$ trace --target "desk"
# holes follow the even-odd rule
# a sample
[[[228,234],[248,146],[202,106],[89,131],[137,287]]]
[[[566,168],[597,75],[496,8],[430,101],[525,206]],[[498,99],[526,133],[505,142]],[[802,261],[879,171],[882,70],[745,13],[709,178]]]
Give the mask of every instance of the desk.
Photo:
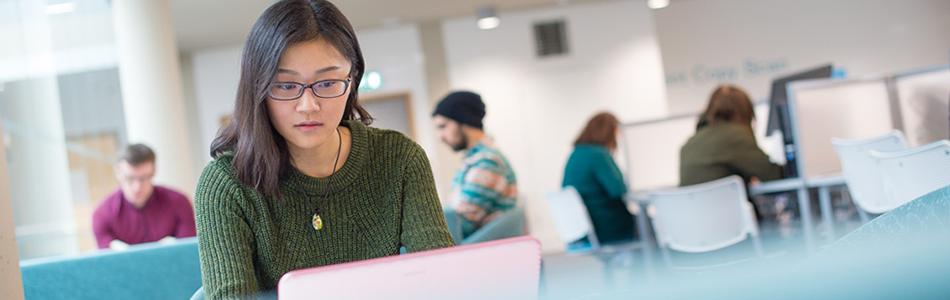
[[[809,252],[814,252],[814,228],[811,216],[810,199],[808,193],[808,188],[817,188],[819,196],[819,209],[822,219],[829,231],[827,239],[828,243],[834,242],[836,237],[832,206],[831,205],[829,188],[833,186],[845,185],[845,179],[840,175],[825,176],[805,179],[793,178],[765,182],[755,185],[749,187],[750,196],[756,196],[774,193],[797,191],[798,197],[798,201],[806,246]]]
[[[647,245],[652,245],[652,237],[646,227],[649,226],[648,217],[649,191],[636,191],[624,195],[624,201],[628,203],[636,203],[639,209],[639,213],[637,216],[637,228],[641,241]]]
[[[797,198],[803,230],[803,234],[807,250],[811,253],[815,252],[813,226],[811,215],[810,203],[808,193],[808,189],[804,181],[799,178],[789,178],[779,180],[763,182],[759,184],[749,186],[749,192],[750,196],[757,196],[775,193],[797,191]]]
[[[649,226],[648,216],[649,192],[647,191],[633,191],[624,195],[623,200],[627,203],[637,203],[639,210],[636,220],[638,233],[644,250],[644,258],[647,263],[648,272],[652,273],[653,266],[652,265],[653,257],[652,252],[654,243],[647,226]]]
[[[836,186],[841,186],[846,184],[843,176],[839,174],[833,175],[812,178],[807,178],[804,185],[808,188],[817,188],[819,197],[820,210],[823,222],[826,224],[828,231],[828,240],[829,244],[835,241],[836,237],[835,227],[833,213],[833,209],[831,205],[829,187]]]
[[[831,205],[829,187],[845,185],[845,179],[839,174],[805,179],[797,178],[791,178],[765,182],[749,186],[749,196],[757,196],[776,193],[797,191],[797,199],[801,218],[804,240],[809,253],[814,253],[816,249],[814,239],[814,223],[812,219],[808,189],[817,187],[819,196],[819,210],[823,221],[828,229],[827,243],[834,242],[836,236],[833,213],[833,209]],[[635,191],[625,195],[625,201],[637,203],[641,211],[646,212],[650,190],[645,191]],[[647,237],[646,229],[647,223],[644,212],[638,218],[638,229],[642,239]]]
[[[764,182],[752,185],[749,186],[749,192],[751,196],[755,196],[780,192],[794,191],[803,187],[803,183],[801,179],[797,178],[784,179]]]

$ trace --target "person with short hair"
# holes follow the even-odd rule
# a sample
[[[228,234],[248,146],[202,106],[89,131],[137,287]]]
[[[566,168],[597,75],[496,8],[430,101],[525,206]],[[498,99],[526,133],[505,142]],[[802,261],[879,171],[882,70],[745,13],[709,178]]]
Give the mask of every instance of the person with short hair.
[[[612,113],[602,112],[591,118],[574,143],[574,149],[569,158],[565,168],[562,187],[573,186],[579,193],[588,211],[598,241],[605,244],[628,241],[636,237],[634,217],[629,211],[622,197],[628,192],[623,176],[612,155],[617,150],[617,138],[619,134],[619,121]]]
[[[185,195],[169,188],[153,185],[152,180],[155,173],[155,154],[150,148],[142,144],[134,144],[126,147],[114,168],[116,178],[120,186],[116,191],[101,201],[93,215],[93,231],[100,249],[110,248],[116,250],[122,250],[133,244],[162,241],[170,241],[174,238],[192,237],[196,235],[194,213],[190,202]]]
[[[233,118],[212,143],[210,151],[213,158],[200,177],[196,194],[199,254],[204,294],[208,299],[239,298],[275,290],[281,277],[290,271],[395,255],[404,247],[411,252],[454,246],[438,197],[430,164],[423,148],[402,133],[367,126],[374,120],[358,101],[358,87],[364,73],[365,63],[355,32],[346,17],[330,2],[322,0],[283,0],[273,3],[255,22],[245,42]]]
[[[518,190],[516,177],[513,168],[506,158],[495,146],[493,140],[483,132],[483,121],[486,111],[480,95],[467,91],[456,91],[445,96],[437,105],[432,115],[440,139],[457,152],[464,152],[462,163],[453,180],[449,204],[459,216],[463,238],[469,236],[486,224],[517,205]]]

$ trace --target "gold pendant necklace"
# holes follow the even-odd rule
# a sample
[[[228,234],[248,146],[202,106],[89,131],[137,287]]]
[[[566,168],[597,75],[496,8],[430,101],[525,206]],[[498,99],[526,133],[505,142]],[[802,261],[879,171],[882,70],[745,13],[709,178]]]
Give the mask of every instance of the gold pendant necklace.
[[[312,223],[315,230],[319,230],[322,229],[323,225],[322,219],[321,219],[319,215],[315,214],[314,213]]]
[[[342,147],[342,137],[339,128],[337,128],[338,138],[339,140],[338,149],[331,174],[325,192],[323,199],[318,207],[314,207],[305,188],[299,178],[296,171],[293,174],[307,201],[310,206],[313,214],[312,221],[313,230],[320,231],[323,227],[323,221],[320,215],[329,195],[330,188],[332,185]]]

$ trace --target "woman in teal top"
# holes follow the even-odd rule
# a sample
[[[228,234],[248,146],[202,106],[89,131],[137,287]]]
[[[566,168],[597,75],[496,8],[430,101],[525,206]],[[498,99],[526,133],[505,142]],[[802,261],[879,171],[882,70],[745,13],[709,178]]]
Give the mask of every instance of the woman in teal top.
[[[364,60],[351,25],[335,6],[324,0],[283,0],[275,3],[262,14],[249,33],[245,47],[233,119],[214,141],[210,151],[215,160],[210,162],[199,179],[195,200],[200,264],[205,295],[210,299],[239,298],[276,288],[281,277],[289,271],[399,254],[403,246],[410,252],[453,246],[437,194],[427,156],[420,146],[401,133],[368,127],[372,119],[357,101],[357,90],[364,71]],[[314,291],[314,299],[320,299],[319,291]]]
[[[602,243],[616,242],[633,239],[635,231],[634,217],[629,211],[622,197],[627,191],[622,175],[611,154],[616,149],[619,130],[619,123],[616,117],[609,113],[604,112],[595,116],[589,121],[579,137],[574,143],[575,148],[566,165],[562,186],[572,186],[579,192],[591,217],[598,240]]]

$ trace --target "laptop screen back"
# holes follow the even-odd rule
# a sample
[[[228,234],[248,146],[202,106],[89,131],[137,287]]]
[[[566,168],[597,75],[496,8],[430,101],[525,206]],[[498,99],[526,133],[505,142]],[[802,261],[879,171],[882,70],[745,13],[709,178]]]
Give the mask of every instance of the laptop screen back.
[[[278,298],[282,300],[313,299],[526,299],[537,299],[539,283],[541,250],[539,241],[529,237],[519,237],[507,239],[407,254],[294,271],[285,274],[278,284]]]

